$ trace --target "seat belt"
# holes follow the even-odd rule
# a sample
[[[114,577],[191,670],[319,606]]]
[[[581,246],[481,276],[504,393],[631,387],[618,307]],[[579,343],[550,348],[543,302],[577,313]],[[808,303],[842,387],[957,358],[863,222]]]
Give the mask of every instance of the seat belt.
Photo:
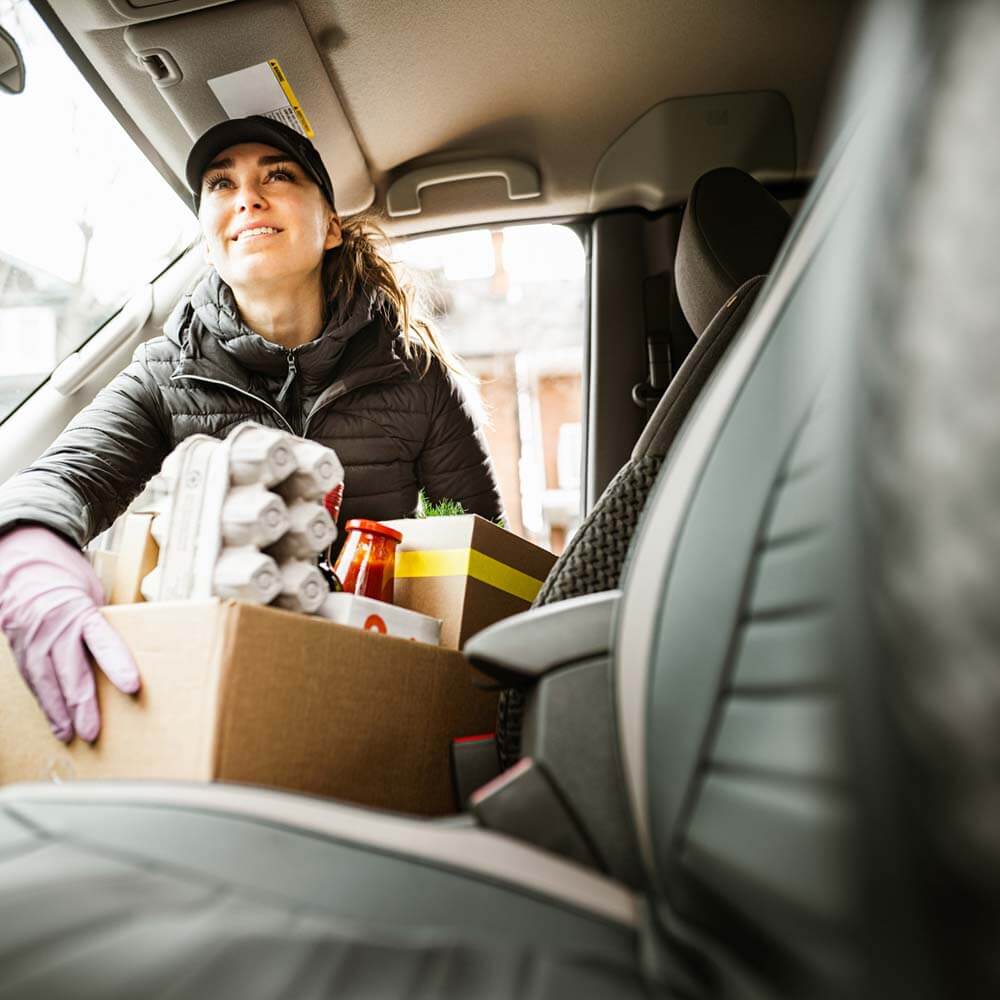
[[[695,338],[680,307],[672,272],[665,271],[646,278],[643,283],[643,311],[647,343],[648,375],[645,381],[634,386],[632,392],[633,402],[646,410],[646,418],[650,418],[665,390],[695,343]]]
[[[667,271],[646,278],[643,283],[643,310],[647,344],[648,370],[647,380],[632,387],[632,398],[637,405],[645,409],[647,421],[651,416],[668,384],[672,374],[670,332],[670,302],[673,285],[672,275]]]

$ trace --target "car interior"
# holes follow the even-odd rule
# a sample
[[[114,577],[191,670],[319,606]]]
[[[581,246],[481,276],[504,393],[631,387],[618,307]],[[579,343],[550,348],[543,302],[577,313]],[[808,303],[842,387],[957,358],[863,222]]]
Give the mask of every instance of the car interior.
[[[586,257],[578,516],[532,608],[474,634],[462,652],[500,691],[494,771],[453,816],[429,820],[269,789],[229,784],[118,781],[17,784],[0,788],[0,997],[995,997],[998,986],[997,589],[994,374],[1000,148],[992,123],[1000,63],[1000,13],[989,1],[713,5],[679,0],[358,3],[336,0],[38,0],[29,5],[176,199],[187,200],[182,166],[193,139],[228,113],[220,79],[277,60],[335,181],[341,214],[374,213],[392,242],[544,223],[569,227]],[[149,338],[206,267],[195,230],[164,268],[136,288],[0,418],[0,482],[31,462]],[[16,41],[19,21],[0,18]]]

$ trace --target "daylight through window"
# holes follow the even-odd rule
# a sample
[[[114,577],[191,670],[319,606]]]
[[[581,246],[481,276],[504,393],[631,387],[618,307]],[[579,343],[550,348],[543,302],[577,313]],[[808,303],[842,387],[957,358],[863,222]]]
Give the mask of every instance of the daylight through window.
[[[395,254],[427,287],[435,320],[449,344],[480,382],[478,389],[486,412],[486,435],[497,470],[510,529],[559,552],[579,522],[585,315],[585,254],[578,236],[568,227],[556,225],[525,225],[416,238],[395,245]]]
[[[0,95],[0,132],[7,155],[0,157],[0,188],[5,194],[0,235],[0,421],[50,374],[59,362],[92,335],[138,287],[152,278],[196,238],[197,224],[194,215],[145,158],[106,109],[26,0],[0,0],[0,24],[17,40],[26,64],[26,89],[19,96]]]

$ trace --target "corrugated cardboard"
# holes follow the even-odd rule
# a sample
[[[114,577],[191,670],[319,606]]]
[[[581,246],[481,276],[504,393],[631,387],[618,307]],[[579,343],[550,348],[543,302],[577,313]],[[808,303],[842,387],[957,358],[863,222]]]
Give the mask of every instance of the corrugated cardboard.
[[[157,565],[159,549],[152,535],[151,526],[155,515],[151,513],[130,513],[124,517],[119,546],[115,559],[113,583],[108,594],[107,604],[129,604],[144,601],[140,590],[142,581]]]
[[[394,591],[394,603],[443,620],[441,644],[456,650],[471,636],[496,621],[528,609],[556,559],[552,553],[476,515],[385,521],[403,534],[402,542],[397,546]]]
[[[18,674],[6,645],[0,645],[0,782],[121,777],[245,782],[327,796],[361,804],[417,814],[442,815],[455,810],[449,771],[449,744],[454,737],[493,729],[497,696],[474,686],[478,676],[460,654],[420,643],[362,631],[313,617],[232,601],[206,600],[106,607],[103,612],[132,650],[143,678],[143,689],[135,698],[121,694],[97,672],[103,727],[94,747],[77,740],[65,747],[51,735],[47,722]]]

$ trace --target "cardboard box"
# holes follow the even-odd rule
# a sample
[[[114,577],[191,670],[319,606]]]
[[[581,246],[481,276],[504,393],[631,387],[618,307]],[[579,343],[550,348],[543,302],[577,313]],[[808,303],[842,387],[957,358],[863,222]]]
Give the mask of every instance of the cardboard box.
[[[440,646],[441,620],[385,602],[351,593],[330,593],[317,613],[324,618],[351,627]]]
[[[214,780],[251,783],[303,792],[414,814],[440,815],[455,811],[449,768],[449,748],[452,738],[493,729],[497,696],[475,685],[481,678],[457,652],[338,625],[323,619],[250,604],[212,600],[112,606],[102,611],[132,650],[144,681],[137,697],[122,695],[97,671],[103,733],[93,747],[77,739],[67,747],[52,737],[44,716],[21,679],[5,642],[0,645],[0,781],[130,778]]]
[[[151,513],[129,513],[124,518],[115,563],[113,584],[107,596],[107,604],[129,604],[143,601],[141,590],[142,580],[156,567],[159,553],[159,548],[152,535],[151,525],[155,515]]]
[[[441,644],[456,650],[471,636],[496,621],[528,609],[556,559],[552,553],[476,515],[385,521],[404,536],[397,548],[394,593],[396,604],[443,620]]]

